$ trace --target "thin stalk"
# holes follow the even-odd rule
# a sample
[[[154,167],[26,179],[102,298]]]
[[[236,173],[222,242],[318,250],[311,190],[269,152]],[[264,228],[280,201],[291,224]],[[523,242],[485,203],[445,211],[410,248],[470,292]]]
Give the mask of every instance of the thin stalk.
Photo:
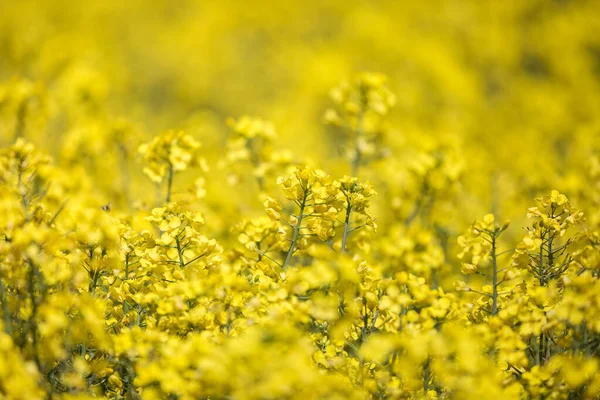
[[[299,235],[302,222],[304,215],[303,215],[308,195],[308,188],[306,188],[304,194],[303,199],[300,205],[300,211],[299,209],[298,219],[294,227],[293,231],[293,235],[290,247],[287,253],[286,258],[282,267],[284,270],[288,267],[291,261],[292,256],[294,252]]]
[[[128,153],[127,149],[124,144],[119,144],[118,148],[120,152],[119,160],[121,173],[121,185],[125,201],[128,207],[131,205],[130,184],[130,171],[128,159]]]
[[[548,271],[553,272],[554,266],[554,262],[553,243],[553,238],[551,235],[548,240],[547,246],[548,256]]]
[[[136,308],[136,313],[135,326],[140,326],[141,320],[141,315],[142,309],[140,306],[137,310]]]
[[[544,362],[544,341],[545,335],[542,333],[541,333],[539,339],[538,353],[539,351],[538,359],[538,365],[542,365]]]
[[[95,291],[97,286],[97,282],[99,275],[99,271],[93,271],[90,275],[91,280],[88,289],[90,294],[93,296],[95,295]]]
[[[352,207],[350,203],[350,201],[347,197],[347,203],[345,219],[344,224],[344,228],[342,242],[341,252],[343,253],[346,251],[347,239],[350,231],[349,227],[350,223],[350,217],[352,209]]]
[[[492,266],[492,314],[494,317],[497,313],[498,305],[498,270],[497,266],[496,243],[497,236],[494,232],[492,235],[492,248],[491,250]]]
[[[25,127],[25,123],[27,115],[27,104],[29,100],[28,97],[20,102],[17,112],[17,122],[15,127],[14,138],[15,142],[19,137],[24,137]]]
[[[548,266],[547,270],[551,273],[555,271],[553,271],[554,265],[553,241],[554,237],[552,234],[549,234],[547,244],[548,264]],[[555,218],[555,208],[556,207],[552,206],[551,211],[551,218]]]
[[[173,178],[174,173],[173,166],[170,162],[169,164],[168,171],[167,184],[167,188],[166,203],[169,204],[171,200],[171,194]]]
[[[261,252],[263,251],[257,249],[257,252],[260,256],[265,257],[277,265],[283,268],[283,265],[282,265],[274,259],[264,252]]]
[[[253,146],[252,145],[252,139],[246,141],[246,147],[248,150],[250,154],[250,160],[252,164],[256,171],[260,166],[261,164],[260,157],[257,151],[255,151]],[[257,183],[261,192],[264,190],[264,178],[261,176],[256,176]]]
[[[17,179],[18,177],[18,188],[20,196],[21,204],[22,207],[24,212],[25,220],[27,222],[28,222],[30,218],[28,208],[28,203],[26,197],[26,189],[22,181],[22,176],[23,172],[22,167],[22,161],[20,161],[18,168]]]
[[[88,256],[89,256],[90,263],[89,267],[90,267],[89,275],[90,281],[88,288],[88,290],[94,297],[96,287],[97,285],[97,280],[99,276],[99,272],[98,270],[94,270],[92,269],[93,261],[93,256],[94,248],[90,248]]]
[[[404,221],[405,226],[410,226],[414,219],[417,217],[423,206],[424,202],[429,190],[429,187],[426,181],[424,181],[421,187],[419,195],[415,202],[415,204],[411,213]],[[424,178],[427,179],[427,177]]]
[[[582,326],[583,334],[583,343],[585,347],[584,352],[585,355],[588,356],[590,355],[590,346],[588,336],[588,331],[584,323],[582,323],[581,328]]]
[[[128,278],[129,270],[129,263],[130,253],[127,253],[125,257],[125,280],[129,279]]]
[[[27,279],[27,290],[29,293],[32,310],[28,322],[28,331],[31,336],[31,341],[33,348],[33,354],[34,360],[39,370],[43,372],[41,361],[39,356],[38,333],[38,327],[35,319],[37,318],[38,310],[38,302],[35,295],[35,277],[36,275],[33,263],[29,259],[27,261],[29,268]]]
[[[129,259],[130,255],[128,252],[125,257],[125,281],[129,280],[128,279],[129,269]],[[130,310],[129,303],[125,302],[124,301],[123,308],[124,315],[126,315],[129,311]]]
[[[538,270],[540,286],[545,286],[545,281],[543,261],[543,252],[544,248],[542,243],[539,251]],[[542,240],[544,239],[544,235],[542,235]]]
[[[429,389],[429,384],[431,376],[430,363],[430,359],[427,359],[424,366],[423,377],[423,385],[424,393],[426,396]]]
[[[9,307],[8,306],[6,295],[6,288],[4,284],[3,280],[0,276],[0,300],[2,303],[2,308],[4,323],[4,327],[5,333],[12,337],[12,327]]]
[[[183,269],[186,265],[183,258],[182,250],[180,241],[178,236],[175,237],[175,238],[179,261],[180,268]]]
[[[352,161],[351,170],[351,176],[358,177],[359,170],[361,162],[362,154],[360,148],[360,139],[362,135],[363,114],[361,111],[357,116],[357,126],[355,132],[355,143],[354,156]]]

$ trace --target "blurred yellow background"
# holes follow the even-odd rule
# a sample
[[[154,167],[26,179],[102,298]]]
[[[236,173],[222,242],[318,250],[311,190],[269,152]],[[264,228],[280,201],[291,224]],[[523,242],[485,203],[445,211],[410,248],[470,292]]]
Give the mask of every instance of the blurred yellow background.
[[[462,398],[596,398],[599,390],[600,294],[600,0],[370,0],[247,1],[135,0],[0,0],[0,343],[0,398],[119,398],[237,399]]]
[[[512,218],[519,216],[532,197],[555,187],[575,197],[591,183],[586,177],[597,142],[600,95],[600,2],[559,0],[504,1],[252,1],[44,1],[3,1],[0,17],[0,138],[4,146],[20,134],[51,151],[58,161],[93,177],[103,201],[124,205],[118,161],[119,147],[113,144],[123,135],[114,126],[127,126],[145,139],[166,129],[183,129],[202,143],[215,180],[207,179],[208,200],[252,192],[253,186],[231,192],[223,183],[228,172],[216,167],[229,134],[225,119],[248,114],[274,121],[278,134],[277,147],[293,149],[296,161],[309,161],[333,174],[350,173],[340,159],[340,141],[322,121],[323,111],[332,104],[327,95],[332,87],[362,71],[384,72],[398,101],[390,116],[393,129],[386,139],[392,157],[370,169],[368,179],[391,183],[418,153],[441,148],[455,155],[464,167],[460,198],[451,218],[458,218],[463,206],[469,209],[467,220],[490,210]],[[154,198],[151,184],[131,165],[136,200]],[[245,198],[231,205],[233,211],[249,203]],[[100,166],[93,156],[99,152],[104,155]],[[25,123],[19,123],[19,112],[26,114]],[[128,151],[135,155],[135,140]]]

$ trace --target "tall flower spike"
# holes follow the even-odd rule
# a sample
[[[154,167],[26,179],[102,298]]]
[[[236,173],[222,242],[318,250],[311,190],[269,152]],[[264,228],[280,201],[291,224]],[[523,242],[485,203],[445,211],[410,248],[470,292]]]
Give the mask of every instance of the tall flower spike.
[[[228,118],[227,123],[232,132],[227,144],[226,164],[232,164],[240,163],[247,166],[248,162],[252,167],[252,174],[255,178],[260,190],[265,191],[265,178],[273,176],[273,172],[277,166],[288,166],[292,160],[291,152],[283,150],[275,151],[272,145],[277,136],[273,122],[254,117],[244,116],[238,119]]]
[[[297,211],[287,211],[283,205],[274,198],[268,197],[264,200],[265,211],[272,220],[279,223],[279,228],[276,236],[281,248],[285,249],[285,256],[281,264],[268,256],[284,269],[290,266],[294,254],[298,251],[308,249],[314,238],[323,241],[327,241],[335,235],[335,221],[338,211],[338,202],[336,198],[337,190],[333,182],[327,174],[322,171],[303,166],[296,168],[290,175],[277,178],[277,183],[283,190],[284,197],[292,202],[297,207]],[[290,217],[282,218],[282,212],[288,213]]]
[[[167,178],[166,204],[171,201],[173,180],[175,172],[180,172],[186,170],[191,167],[200,167],[206,172],[207,166],[205,159],[199,156],[200,143],[196,142],[190,135],[186,135],[183,131],[177,131],[169,130],[156,137],[152,140],[139,146],[138,150],[147,166],[143,170],[146,175],[154,182],[161,185]]]
[[[373,189],[369,182],[361,183],[355,178],[347,176],[336,182],[339,187],[338,199],[345,212],[341,249],[342,253],[346,251],[347,241],[350,233],[365,226],[375,229],[376,227],[375,221],[369,212],[370,204],[370,197],[377,193]],[[354,221],[350,220],[353,215]]]
[[[379,73],[361,73],[350,83],[344,82],[331,91],[331,98],[335,104],[334,108],[327,109],[324,115],[324,122],[329,125],[343,129],[348,137],[346,144],[348,148],[346,156],[351,165],[351,176],[358,176],[360,167],[372,161],[385,156],[386,152],[381,143],[388,127],[385,118],[396,101],[395,95],[386,86],[387,77]]]
[[[498,239],[503,232],[510,226],[508,221],[501,225],[497,224],[493,214],[487,214],[480,220],[475,221],[468,230],[467,233],[458,237],[458,245],[462,250],[458,255],[462,265],[461,272],[464,274],[473,274],[478,273],[491,278],[491,293],[474,290],[468,287],[462,282],[458,284],[458,289],[480,293],[491,300],[491,314],[496,315],[498,311],[498,287],[500,286],[498,260]],[[487,274],[480,271],[481,267],[486,262],[490,262],[491,266],[491,274]]]
[[[541,286],[546,286],[550,282],[562,276],[569,268],[573,260],[569,250],[579,238],[576,236],[566,237],[567,229],[574,227],[583,220],[583,212],[573,207],[567,197],[556,190],[552,190],[551,194],[537,199],[539,206],[529,208],[527,217],[533,221],[531,226],[527,228],[527,234],[518,245],[513,260],[513,266],[526,270],[535,276]]]

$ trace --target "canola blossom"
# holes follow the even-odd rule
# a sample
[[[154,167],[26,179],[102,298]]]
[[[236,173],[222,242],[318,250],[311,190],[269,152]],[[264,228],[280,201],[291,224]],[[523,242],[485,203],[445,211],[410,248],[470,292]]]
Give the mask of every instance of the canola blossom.
[[[600,34],[600,2],[584,0],[375,2],[231,0],[217,2],[20,0],[3,3],[0,21],[0,399],[242,399],[600,399]]]

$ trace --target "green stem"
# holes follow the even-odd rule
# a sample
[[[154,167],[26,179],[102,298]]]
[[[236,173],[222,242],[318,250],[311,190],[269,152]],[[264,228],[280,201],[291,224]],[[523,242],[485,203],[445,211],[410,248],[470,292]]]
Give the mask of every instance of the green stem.
[[[121,184],[124,198],[126,203],[129,208],[131,204],[130,186],[130,171],[128,159],[128,152],[126,148],[123,144],[119,144],[118,148],[120,152],[119,160],[121,172]]]
[[[350,202],[350,201],[347,197],[347,203],[343,234],[341,251],[343,254],[346,250],[347,239],[349,234],[350,215],[351,215],[352,208]]]
[[[355,143],[354,156],[352,161],[351,170],[351,176],[358,177],[359,170],[362,157],[362,154],[360,150],[360,139],[362,135],[363,114],[361,111],[357,116],[357,126],[355,132]]]
[[[24,137],[25,127],[25,123],[27,115],[27,104],[30,98],[26,98],[21,101],[18,108],[17,113],[17,122],[15,127],[14,140],[16,141],[19,137]]]
[[[125,257],[125,280],[129,279],[128,278],[129,268],[129,261],[130,253],[127,253]]]
[[[92,269],[93,263],[93,258],[94,248],[90,247],[88,257],[89,255],[90,265],[90,271],[89,275],[90,281],[88,289],[89,293],[93,296],[94,296],[96,287],[97,285],[97,280],[99,276],[99,272],[98,270],[94,270]]]
[[[250,154],[250,160],[255,170],[255,171],[259,168],[261,164],[260,157],[257,151],[255,151],[253,145],[252,147],[253,140],[251,139],[246,141],[246,147],[248,150]],[[259,188],[261,192],[264,190],[264,178],[261,176],[256,176],[257,181]]]
[[[128,279],[129,269],[129,258],[130,256],[128,252],[125,257],[125,281],[129,280]],[[123,309],[124,315],[128,313],[130,309],[129,306],[129,304],[125,301],[123,304]]]
[[[543,252],[544,248],[543,243],[540,247],[539,254],[538,267],[539,271],[539,278],[540,286],[545,286],[545,278],[543,262]],[[544,234],[542,234],[541,239],[544,240]]]
[[[23,209],[25,218],[25,221],[28,222],[30,218],[28,208],[28,203],[26,197],[26,189],[22,181],[22,173],[23,175],[22,165],[23,161],[19,159],[18,174],[17,172],[18,183],[17,181],[18,186],[18,190],[20,195],[21,205]]]
[[[426,396],[429,389],[429,385],[431,376],[430,363],[430,359],[427,359],[424,366],[423,378],[423,382],[424,386],[423,387],[424,391],[424,395]]]
[[[0,276],[0,300],[2,303],[3,314],[4,324],[4,329],[7,334],[12,337],[12,327],[9,307],[8,306],[6,295],[6,288],[4,284],[3,280]]]
[[[304,215],[303,215],[308,195],[308,188],[305,188],[303,199],[300,205],[300,211],[299,209],[298,219],[293,229],[293,235],[291,244],[286,256],[286,258],[282,267],[285,270],[289,265],[295,249],[299,235],[299,233],[303,219]]]
[[[140,306],[140,308],[136,310],[137,315],[136,316],[135,322],[135,326],[140,326],[141,320],[141,315],[142,309]]]
[[[582,323],[583,337],[584,352],[585,356],[589,356],[591,354],[590,349],[590,347],[588,335],[588,331],[586,326],[585,323]]]
[[[553,272],[554,266],[553,242],[553,236],[549,236],[547,245],[548,251],[548,266],[547,270],[551,273]]]
[[[167,188],[166,203],[169,204],[171,200],[171,194],[173,178],[174,174],[173,166],[170,162],[169,164],[168,171],[167,184]]]
[[[413,221],[418,215],[422,208],[429,190],[429,186],[425,180],[421,187],[419,195],[415,202],[415,204],[411,213],[404,221],[405,226],[410,226]],[[427,179],[427,177],[424,178]]]
[[[180,267],[182,270],[185,266],[186,265],[184,261],[182,252],[181,243],[178,236],[175,237],[177,250],[178,251],[178,255]]]
[[[498,305],[498,270],[497,266],[496,245],[496,241],[497,237],[495,233],[492,236],[492,248],[491,250],[492,266],[492,314],[494,317],[497,313]]]
[[[38,333],[38,328],[35,319],[37,318],[38,310],[38,302],[35,293],[35,278],[36,274],[34,264],[30,260],[26,260],[29,266],[27,281],[27,288],[30,298],[32,310],[28,322],[28,331],[31,336],[31,341],[33,348],[33,357],[39,371],[43,372],[41,361],[39,356]]]
[[[541,363],[541,335],[537,338],[536,358],[536,365],[540,365]]]
[[[97,280],[99,275],[98,271],[94,271],[91,275],[91,281],[89,287],[89,291],[92,296],[94,297],[97,284]]]
[[[545,335],[542,333],[541,332],[539,339],[539,349],[538,347],[539,353],[539,359],[538,364],[540,365],[544,364],[545,360]]]

